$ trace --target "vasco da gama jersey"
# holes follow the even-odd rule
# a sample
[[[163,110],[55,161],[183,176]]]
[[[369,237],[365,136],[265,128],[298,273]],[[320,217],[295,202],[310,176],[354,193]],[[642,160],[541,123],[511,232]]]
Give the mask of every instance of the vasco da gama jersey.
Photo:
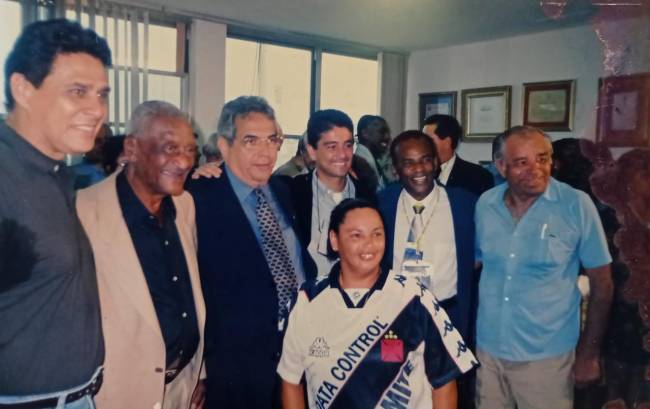
[[[303,285],[290,316],[278,373],[286,382],[299,385],[304,373],[307,384],[309,408],[361,408],[430,409],[432,405],[432,389],[443,385],[477,365],[477,361],[433,295],[416,280],[399,274],[383,272],[373,287],[356,306],[338,284],[339,271],[337,264],[329,276],[317,282],[308,282]]]

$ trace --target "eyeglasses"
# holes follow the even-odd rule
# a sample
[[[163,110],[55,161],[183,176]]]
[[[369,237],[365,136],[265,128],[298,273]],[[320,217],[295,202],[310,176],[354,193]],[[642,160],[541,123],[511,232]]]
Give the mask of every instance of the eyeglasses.
[[[252,135],[247,135],[242,138],[243,145],[247,149],[259,149],[263,147],[270,146],[278,150],[280,150],[283,142],[283,138],[276,135],[272,135],[268,137],[264,138]]]

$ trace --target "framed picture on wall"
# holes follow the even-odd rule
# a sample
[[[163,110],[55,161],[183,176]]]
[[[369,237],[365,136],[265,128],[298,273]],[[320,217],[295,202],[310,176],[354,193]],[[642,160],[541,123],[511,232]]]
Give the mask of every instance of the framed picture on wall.
[[[462,91],[462,124],[465,134],[465,142],[484,141],[491,140],[494,136],[510,127],[511,101],[511,86],[501,86],[495,87],[468,89]]]
[[[451,92],[443,92],[423,93],[419,94],[419,129],[422,130],[424,121],[428,116],[435,114],[442,114],[454,116],[456,115],[456,109],[457,91]]]
[[[575,80],[564,80],[560,81],[525,83],[523,85],[523,124],[536,127],[548,131],[571,131],[573,126],[574,109],[575,99]]]
[[[599,87],[597,117],[597,140],[611,147],[639,147],[650,146],[650,73],[608,77],[599,79]]]

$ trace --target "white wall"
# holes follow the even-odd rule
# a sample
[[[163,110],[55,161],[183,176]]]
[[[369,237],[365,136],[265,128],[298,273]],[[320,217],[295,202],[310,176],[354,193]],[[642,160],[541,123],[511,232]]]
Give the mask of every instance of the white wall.
[[[216,130],[217,120],[225,101],[225,81],[226,39],[227,27],[222,24],[197,19],[193,19],[192,24],[190,47],[190,61],[189,108],[195,127],[199,132],[204,143],[209,135]]]
[[[529,82],[576,79],[576,93],[575,116],[573,132],[555,132],[550,135],[555,139],[570,137],[595,138],[595,108],[597,100],[598,78],[603,76],[601,45],[591,25],[573,28],[533,34],[439,49],[419,51],[411,54],[408,65],[406,112],[406,129],[418,128],[418,94],[426,92],[458,91],[457,116],[460,120],[460,111],[462,103],[460,93],[461,89],[508,85],[512,85],[511,125],[517,125],[523,122],[522,83]],[[458,153],[466,159],[473,161],[490,160],[491,147],[489,142],[481,143],[462,143]]]

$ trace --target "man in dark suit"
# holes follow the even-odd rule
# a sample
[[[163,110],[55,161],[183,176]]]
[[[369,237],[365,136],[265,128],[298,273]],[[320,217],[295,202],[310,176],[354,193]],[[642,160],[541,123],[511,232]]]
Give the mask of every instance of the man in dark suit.
[[[424,122],[424,126],[422,131],[431,137],[436,147],[440,164],[440,173],[438,180],[447,187],[461,187],[470,191],[479,196],[484,192],[494,186],[493,178],[490,172],[479,165],[466,161],[461,158],[455,153],[462,135],[462,128],[456,119],[450,115],[435,114],[426,118]]]
[[[345,198],[361,198],[372,201],[376,200],[374,188],[363,183],[349,174],[352,166],[354,141],[353,136],[353,123],[349,116],[340,110],[328,109],[315,112],[309,119],[307,129],[307,151],[311,159],[315,161],[315,169],[308,174],[298,175],[292,180],[293,198],[302,236],[306,237],[309,252],[318,267],[318,276],[327,276],[334,262],[327,258],[327,242],[329,219],[332,209]]]
[[[394,139],[390,149],[392,160],[400,181],[390,185],[378,194],[379,207],[384,219],[387,243],[383,263],[386,267],[416,274],[427,284],[447,311],[455,325],[465,340],[471,340],[473,327],[477,277],[474,268],[474,210],[477,196],[461,188],[443,186],[434,180],[439,170],[435,145],[426,134],[414,130],[404,132]],[[417,224],[416,218],[421,218]]]
[[[295,223],[289,188],[282,180],[271,176],[282,141],[278,133],[274,111],[263,98],[246,96],[226,103],[219,119],[217,144],[225,160],[222,177],[215,179],[202,178],[189,184],[195,201],[197,222],[198,259],[207,313],[205,334],[207,383],[207,408],[279,408],[279,382],[276,374],[290,298],[294,296],[300,283],[314,276],[314,266],[301,242]]]

